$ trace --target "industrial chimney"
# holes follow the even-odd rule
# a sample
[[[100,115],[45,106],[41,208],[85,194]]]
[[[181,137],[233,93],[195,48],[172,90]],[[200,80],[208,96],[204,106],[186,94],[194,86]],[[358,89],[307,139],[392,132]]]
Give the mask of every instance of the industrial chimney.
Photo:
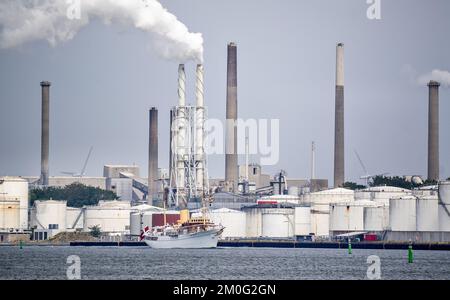
[[[440,84],[437,82],[432,80],[428,83],[429,91],[429,103],[428,126],[428,179],[438,181],[439,179],[439,88]]]
[[[199,194],[203,195],[205,191],[205,180],[208,180],[205,177],[205,171],[206,163],[204,149],[204,125],[205,119],[204,96],[204,87],[203,80],[204,70],[202,64],[198,64],[196,68],[196,119],[195,117],[196,122],[195,126],[196,130],[195,154],[196,158],[196,188]]]
[[[238,168],[237,145],[237,129],[236,125],[237,117],[237,47],[235,43],[228,43],[227,64],[227,91],[226,114],[226,137],[225,170],[225,182],[230,187],[233,192],[237,190],[238,178]]]
[[[335,100],[335,134],[334,157],[334,188],[339,187],[343,185],[345,180],[344,149],[344,43],[338,43],[336,49],[336,77]]]
[[[158,186],[157,182],[158,178],[158,110],[154,107],[152,107],[149,112],[149,147],[148,170],[148,196],[147,201],[149,205],[155,205],[152,203],[153,197],[158,191]]]
[[[43,81],[40,83],[42,90],[42,104],[41,127],[41,172],[39,184],[44,186],[48,186],[49,182],[49,96],[51,83],[47,81]]]

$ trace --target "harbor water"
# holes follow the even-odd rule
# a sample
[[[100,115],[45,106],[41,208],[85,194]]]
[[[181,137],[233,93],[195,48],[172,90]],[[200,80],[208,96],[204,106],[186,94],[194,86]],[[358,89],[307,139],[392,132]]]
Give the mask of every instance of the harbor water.
[[[71,254],[80,258],[80,279],[139,279],[178,280],[189,279],[244,280],[259,279],[263,280],[332,279],[367,279],[368,262],[367,258],[372,255],[378,256],[380,260],[381,279],[450,279],[450,251],[414,251],[414,263],[408,263],[408,252],[404,250],[385,250],[353,249],[351,256],[346,249],[229,248],[205,249],[201,250],[153,249],[146,247],[81,247],[59,246],[26,246],[21,249],[17,246],[0,246],[0,279],[67,279],[67,269],[72,265],[66,261]]]

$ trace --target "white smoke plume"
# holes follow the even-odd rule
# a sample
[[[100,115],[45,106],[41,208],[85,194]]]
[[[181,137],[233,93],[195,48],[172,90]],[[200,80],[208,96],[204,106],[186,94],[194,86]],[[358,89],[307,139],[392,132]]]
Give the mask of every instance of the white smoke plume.
[[[47,40],[52,46],[73,39],[79,30],[94,19],[100,19],[106,24],[117,23],[137,28],[151,34],[156,51],[165,58],[181,62],[192,60],[199,62],[203,62],[203,39],[201,33],[191,33],[185,25],[169,12],[156,0],[0,0],[0,48],[12,48],[27,43],[39,40]]]
[[[450,87],[450,72],[443,70],[435,69],[429,73],[422,75],[418,77],[417,82],[421,85],[425,85],[431,80],[438,81],[441,85],[446,87]]]

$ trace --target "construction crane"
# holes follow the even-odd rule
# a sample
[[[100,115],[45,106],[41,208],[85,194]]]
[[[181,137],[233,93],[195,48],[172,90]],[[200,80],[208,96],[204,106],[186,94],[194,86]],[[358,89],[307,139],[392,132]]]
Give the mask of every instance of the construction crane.
[[[69,175],[73,177],[80,177],[80,178],[85,176],[85,173],[87,165],[93,149],[93,146],[91,146],[89,150],[88,154],[85,161],[80,173],[72,172],[60,172],[63,174]]]
[[[383,176],[388,174],[390,173],[385,173],[373,175],[371,175],[368,173],[366,168],[356,149],[354,149],[354,152],[363,170],[365,175],[361,176],[360,179],[362,179],[366,180],[366,186],[369,186],[369,183],[374,177],[379,176]]]

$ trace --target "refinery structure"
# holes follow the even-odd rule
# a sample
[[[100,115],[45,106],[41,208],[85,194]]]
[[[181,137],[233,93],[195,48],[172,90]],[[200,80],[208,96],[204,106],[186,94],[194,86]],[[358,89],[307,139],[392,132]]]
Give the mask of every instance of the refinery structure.
[[[170,155],[165,169],[158,166],[158,109],[153,107],[149,110],[148,177],[141,177],[139,165],[105,165],[102,177],[72,176],[50,176],[49,163],[49,135],[52,125],[49,115],[51,100],[50,94],[51,82],[41,81],[41,176],[0,176],[0,242],[10,242],[20,239],[47,240],[62,232],[89,232],[94,225],[100,227],[104,238],[118,240],[137,240],[145,227],[159,226],[166,222],[176,222],[183,217],[182,209],[189,208],[193,217],[199,214],[202,206],[209,205],[211,221],[225,226],[222,239],[256,239],[260,238],[291,239],[306,241],[356,238],[369,241],[382,241],[450,242],[450,181],[440,181],[439,172],[439,82],[429,81],[428,148],[428,178],[436,184],[410,189],[387,186],[376,186],[355,190],[345,189],[344,135],[344,43],[338,43],[336,47],[336,70],[334,148],[334,186],[329,187],[328,180],[316,178],[314,167],[315,157],[315,144],[311,150],[311,179],[289,178],[284,170],[274,175],[264,174],[261,165],[249,162],[247,154],[245,164],[238,166],[237,139],[238,100],[237,95],[237,44],[229,43],[227,49],[226,115],[225,166],[224,178],[209,178],[205,142],[205,123],[207,119],[207,108],[204,96],[204,71],[202,63],[196,66],[195,89],[195,106],[186,105],[186,67],[181,63],[178,68],[178,98],[176,106],[159,108],[170,115],[170,144],[165,146]],[[47,187],[63,187],[75,182],[115,192],[120,200],[101,201],[96,205],[70,207],[60,199],[45,199],[36,201],[30,207],[29,190]],[[412,182],[422,178],[409,178]]]

